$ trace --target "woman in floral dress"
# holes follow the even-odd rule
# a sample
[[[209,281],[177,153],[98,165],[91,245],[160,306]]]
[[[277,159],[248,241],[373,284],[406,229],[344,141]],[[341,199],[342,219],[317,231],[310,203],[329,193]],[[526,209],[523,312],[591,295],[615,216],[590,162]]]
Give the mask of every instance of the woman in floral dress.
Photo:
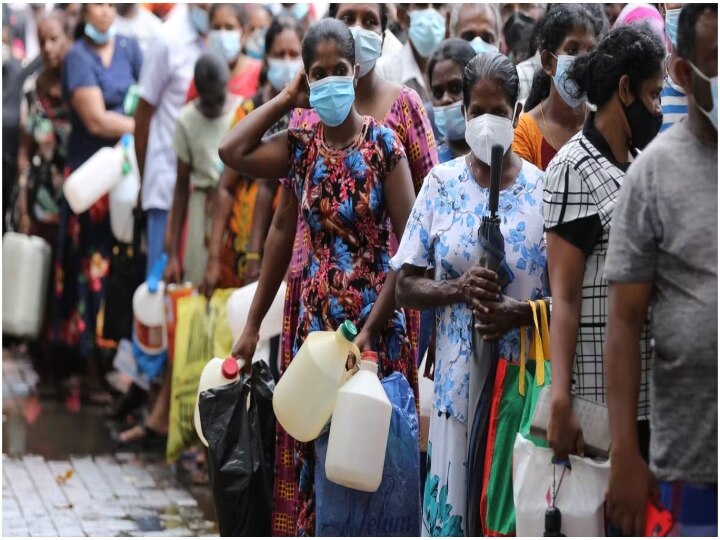
[[[467,460],[469,362],[472,356],[472,334],[473,314],[477,318],[480,330],[487,339],[498,340],[501,357],[517,361],[519,354],[519,327],[531,324],[532,314],[526,300],[541,298],[546,292],[546,260],[542,208],[543,177],[541,171],[515,154],[510,147],[520,108],[517,102],[519,81],[515,66],[500,53],[486,53],[474,57],[463,73],[463,103],[467,121],[466,138],[472,152],[436,167],[426,178],[391,266],[399,271],[397,293],[401,305],[415,309],[436,308],[436,356],[433,407],[430,424],[427,465],[428,472],[423,499],[423,534],[431,536],[462,536],[466,534]],[[506,261],[513,275],[511,283],[501,291],[494,272],[477,266],[480,255],[478,232],[481,220],[487,209],[490,179],[490,150],[493,144],[501,144],[505,150],[499,200],[500,228],[505,238]],[[434,280],[424,276],[428,268],[435,268]]]
[[[341,21],[349,27],[355,38],[356,63],[361,65],[356,90],[355,109],[362,114],[371,116],[396,132],[407,157],[415,190],[418,192],[426,175],[438,162],[438,154],[431,123],[417,91],[385,80],[377,72],[374,65],[382,51],[382,37],[387,29],[388,17],[386,4],[331,3],[328,7],[328,16]],[[276,473],[274,505],[273,534],[277,536],[295,536],[299,492],[294,462],[283,461],[282,455],[294,452],[297,443],[277,424]],[[297,224],[293,255],[288,274],[280,352],[281,370],[287,369],[293,357],[293,344],[298,323],[299,308],[303,285],[303,273],[308,261],[308,240],[305,222],[301,216]],[[289,128],[309,129],[321,122],[315,109],[297,109],[292,113]],[[406,312],[407,331],[416,359],[420,330],[420,313],[411,310]],[[417,396],[417,373],[408,373],[408,380]],[[293,484],[294,490],[281,489],[280,485]],[[391,238],[393,248],[397,245],[394,234]]]
[[[252,113],[226,136],[219,153],[226,164],[244,174],[266,178],[286,178],[268,238],[257,292],[250,310],[248,323],[233,353],[239,357],[252,358],[258,339],[258,327],[271,303],[290,263],[299,213],[306,225],[310,258],[304,269],[297,330],[293,342],[293,356],[311,331],[334,330],[345,320],[350,320],[361,329],[356,342],[361,350],[373,349],[379,352],[381,371],[385,374],[398,370],[407,376],[415,370],[403,312],[395,309],[394,294],[395,274],[389,270],[392,229],[401,235],[415,197],[406,157],[395,133],[368,116],[361,116],[353,107],[358,72],[352,35],[345,25],[333,19],[324,19],[310,29],[303,43],[303,61],[308,74],[302,73],[278,96]],[[313,106],[322,121],[308,128],[291,129],[261,141],[262,134],[292,107],[304,107]],[[306,490],[308,502],[301,513],[302,525],[297,531],[297,535],[312,534],[314,514],[311,488]],[[312,483],[312,462],[303,471],[304,478]],[[310,87],[308,103],[306,80]]]
[[[18,151],[18,196],[15,208],[15,216],[19,232],[43,237],[54,250],[57,241],[62,197],[62,186],[67,154],[67,145],[71,127],[68,104],[62,98],[60,73],[63,60],[71,45],[70,37],[66,32],[66,21],[62,11],[56,10],[41,17],[38,23],[38,38],[44,66],[39,75],[34,89],[27,96],[27,100],[23,104],[23,122]],[[51,375],[62,379],[61,365],[52,361],[54,356],[49,349],[48,339],[40,339],[38,345],[41,350],[34,356],[40,363],[41,376]],[[45,323],[49,322],[51,310],[47,307]],[[53,290],[49,286],[48,295]]]
[[[142,62],[142,52],[134,39],[116,34],[113,25],[116,13],[114,4],[82,4],[83,21],[76,29],[76,41],[65,57],[61,72],[63,98],[69,103],[72,129],[68,142],[67,173],[75,171],[102,148],[115,145],[123,134],[134,132],[134,120],[123,112],[123,102],[131,86],[137,82]],[[58,251],[55,262],[55,278],[52,337],[55,344],[65,352],[56,361],[74,365],[75,374],[87,372],[87,382],[97,390],[102,383],[100,353],[109,345],[96,336],[96,325],[103,302],[105,282],[109,271],[113,238],[110,226],[108,197],[104,196],[87,211],[79,215],[74,214],[66,201],[62,202]],[[67,407],[75,412],[80,410],[80,379],[75,375],[70,381]],[[107,393],[94,391],[86,395],[93,402],[109,403],[111,398]]]

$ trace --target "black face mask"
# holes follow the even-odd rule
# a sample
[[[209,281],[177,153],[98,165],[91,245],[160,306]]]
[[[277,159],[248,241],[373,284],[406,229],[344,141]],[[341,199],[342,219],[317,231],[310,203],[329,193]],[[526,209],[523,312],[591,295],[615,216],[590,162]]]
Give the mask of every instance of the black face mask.
[[[516,64],[525,59],[529,56],[530,43],[533,31],[536,21],[530,17],[520,12],[514,12],[508,19],[503,28],[503,34],[505,38],[505,42],[509,49],[509,55]]]
[[[638,149],[644,149],[656,136],[659,132],[662,125],[663,119],[662,113],[658,114],[654,114],[650,111],[647,108],[638,97],[629,105],[624,107],[624,111],[631,131],[631,145]]]

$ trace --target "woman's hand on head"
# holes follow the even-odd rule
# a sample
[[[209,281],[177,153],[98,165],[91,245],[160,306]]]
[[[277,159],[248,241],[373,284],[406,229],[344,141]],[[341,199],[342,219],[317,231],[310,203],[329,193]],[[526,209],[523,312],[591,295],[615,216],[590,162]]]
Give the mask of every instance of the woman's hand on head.
[[[297,74],[284,91],[287,95],[293,108],[310,109],[309,96],[309,89],[304,68],[303,67]]]

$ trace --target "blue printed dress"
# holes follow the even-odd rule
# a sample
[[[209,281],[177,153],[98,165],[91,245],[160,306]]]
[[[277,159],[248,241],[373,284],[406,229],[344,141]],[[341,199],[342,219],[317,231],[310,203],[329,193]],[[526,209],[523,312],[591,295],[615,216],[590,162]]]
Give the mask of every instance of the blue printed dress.
[[[433,404],[428,447],[428,472],[423,500],[423,534],[431,536],[464,536],[466,522],[465,515],[467,480],[467,428],[469,377],[469,362],[472,355],[472,311],[465,303],[448,305],[436,310],[436,357]],[[487,209],[489,190],[478,186],[464,156],[435,167],[427,177],[416,201],[398,251],[390,264],[398,270],[405,265],[435,269],[435,279],[439,281],[458,278],[478,262],[480,254],[477,237],[481,220]],[[503,293],[518,300],[535,299],[545,296],[547,291],[546,258],[542,210],[543,172],[525,160],[514,184],[500,192],[499,214],[501,218],[501,230],[505,238],[506,260],[515,277]],[[519,334],[517,329],[503,336],[499,342],[500,356],[515,361],[519,355]]]

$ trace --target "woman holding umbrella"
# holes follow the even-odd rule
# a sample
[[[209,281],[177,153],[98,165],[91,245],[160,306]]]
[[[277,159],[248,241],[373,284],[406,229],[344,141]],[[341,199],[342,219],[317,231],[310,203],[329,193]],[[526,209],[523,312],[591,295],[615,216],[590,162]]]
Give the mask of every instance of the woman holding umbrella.
[[[435,536],[466,535],[467,459],[470,360],[472,356],[472,326],[474,315],[479,329],[488,340],[499,340],[500,355],[511,360],[519,357],[519,327],[530,324],[533,316],[526,300],[544,297],[546,290],[546,261],[542,211],[543,176],[539,169],[518,157],[511,149],[514,128],[521,108],[518,102],[519,80],[513,63],[500,53],[487,53],[474,57],[463,73],[463,109],[467,120],[466,137],[471,153],[435,167],[426,178],[412,212],[398,251],[391,264],[399,272],[396,294],[399,304],[414,309],[434,308],[436,312],[436,346],[435,389],[428,447],[428,472],[423,504],[423,533]],[[480,255],[478,230],[489,201],[491,147],[499,143],[504,150],[499,199],[500,229],[505,238],[506,262],[513,276],[511,283],[501,290],[495,272],[478,266]],[[435,268],[434,279],[425,277],[427,268]]]

